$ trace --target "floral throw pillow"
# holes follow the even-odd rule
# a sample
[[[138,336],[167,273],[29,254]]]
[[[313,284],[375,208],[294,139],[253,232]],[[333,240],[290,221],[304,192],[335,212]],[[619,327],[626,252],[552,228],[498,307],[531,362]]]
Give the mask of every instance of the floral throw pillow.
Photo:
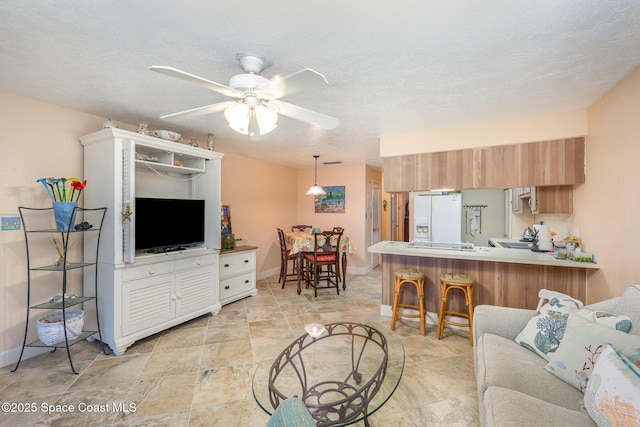
[[[612,346],[608,345],[603,350],[594,369],[585,391],[584,402],[586,410],[599,427],[620,425],[627,426],[640,425],[640,368]]]
[[[608,343],[624,354],[634,363],[640,361],[640,336],[628,334],[597,323],[593,323],[579,315],[571,314],[568,319],[563,339],[556,351],[552,354],[549,363],[545,366],[546,370],[579,390],[584,391],[588,385],[589,379],[597,363],[599,357]]]
[[[515,339],[515,342],[549,361],[549,354],[556,350],[562,339],[565,330],[567,319],[570,313],[574,312],[583,307],[582,302],[578,300],[562,294],[558,294],[541,307],[538,312],[527,324]]]

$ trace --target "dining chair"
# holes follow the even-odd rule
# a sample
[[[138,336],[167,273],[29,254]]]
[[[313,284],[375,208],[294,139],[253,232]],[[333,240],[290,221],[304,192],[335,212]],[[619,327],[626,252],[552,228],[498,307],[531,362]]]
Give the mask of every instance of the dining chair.
[[[299,224],[301,225],[295,225],[291,227],[291,231],[309,231],[314,227],[310,225],[305,225]]]
[[[340,258],[341,270],[341,271],[342,276],[338,278],[343,282],[342,286],[343,290],[346,290],[346,277],[347,257],[347,253],[343,252]],[[340,232],[344,234],[344,228],[342,227],[333,227],[333,232]]]
[[[279,283],[282,282],[282,288],[284,288],[286,282],[291,281],[297,281],[297,260],[298,258],[296,254],[292,254],[289,248],[287,248],[283,230],[279,228],[277,228],[278,235],[279,239],[281,258],[281,265],[280,270]],[[289,273],[289,266],[290,262],[292,264],[291,273]]]
[[[340,259],[339,242],[343,232],[323,231],[314,234],[314,243],[313,252],[305,252],[304,257],[307,264],[305,275],[307,286],[314,287],[314,294],[317,298],[317,289],[336,288],[338,296],[339,294],[339,263]],[[324,285],[320,284],[324,281]]]

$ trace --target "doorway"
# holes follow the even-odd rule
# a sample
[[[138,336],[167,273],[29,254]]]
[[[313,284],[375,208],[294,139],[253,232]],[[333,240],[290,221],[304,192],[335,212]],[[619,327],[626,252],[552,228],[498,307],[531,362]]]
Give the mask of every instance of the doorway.
[[[390,193],[391,197],[391,210],[390,214],[391,230],[391,241],[405,241],[405,221],[407,210],[406,203],[409,199],[409,193]]]

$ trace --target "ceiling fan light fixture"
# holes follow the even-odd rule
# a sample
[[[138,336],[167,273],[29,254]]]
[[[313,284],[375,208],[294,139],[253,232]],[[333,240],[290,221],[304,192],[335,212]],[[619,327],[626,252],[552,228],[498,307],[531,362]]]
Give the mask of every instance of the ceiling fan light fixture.
[[[172,67],[153,65],[150,70],[196,84],[233,99],[162,116],[162,119],[193,116],[224,111],[225,117],[230,127],[240,134],[249,135],[251,139],[256,139],[274,130],[277,125],[278,116],[281,115],[329,130],[334,129],[339,123],[337,119],[280,100],[281,98],[308,88],[315,88],[329,84],[327,80],[322,74],[308,68],[285,76],[275,76],[270,80],[260,74],[267,65],[264,59],[253,55],[237,54],[236,57],[244,73],[233,76],[227,86]]]
[[[319,156],[320,155],[314,155],[315,163],[314,185],[310,187],[308,191],[304,194],[307,195],[312,195],[314,196],[325,195],[326,193],[322,187],[317,184],[317,160]]]
[[[242,103],[226,109],[224,112],[225,117],[230,127],[237,132],[247,135],[248,134],[249,116],[249,108],[245,103]]]
[[[263,105],[258,105],[254,110],[260,133],[260,135],[264,135],[274,130],[277,126],[278,114],[274,111]]]
[[[226,119],[230,127],[237,132],[254,137],[264,135],[274,130],[277,126],[278,117],[277,113],[262,105],[250,106],[244,103],[242,103],[226,109],[224,113]],[[255,115],[255,121],[251,118]]]

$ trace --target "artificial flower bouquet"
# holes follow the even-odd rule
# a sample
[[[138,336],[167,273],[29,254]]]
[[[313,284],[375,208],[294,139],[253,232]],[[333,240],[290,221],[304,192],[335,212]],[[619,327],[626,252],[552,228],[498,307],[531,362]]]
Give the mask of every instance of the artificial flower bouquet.
[[[41,178],[36,181],[39,182],[44,186],[52,201],[53,202],[76,202],[78,201],[82,191],[86,186],[87,182],[86,180],[82,181],[75,177],[67,178],[54,178],[50,177],[48,178]]]

